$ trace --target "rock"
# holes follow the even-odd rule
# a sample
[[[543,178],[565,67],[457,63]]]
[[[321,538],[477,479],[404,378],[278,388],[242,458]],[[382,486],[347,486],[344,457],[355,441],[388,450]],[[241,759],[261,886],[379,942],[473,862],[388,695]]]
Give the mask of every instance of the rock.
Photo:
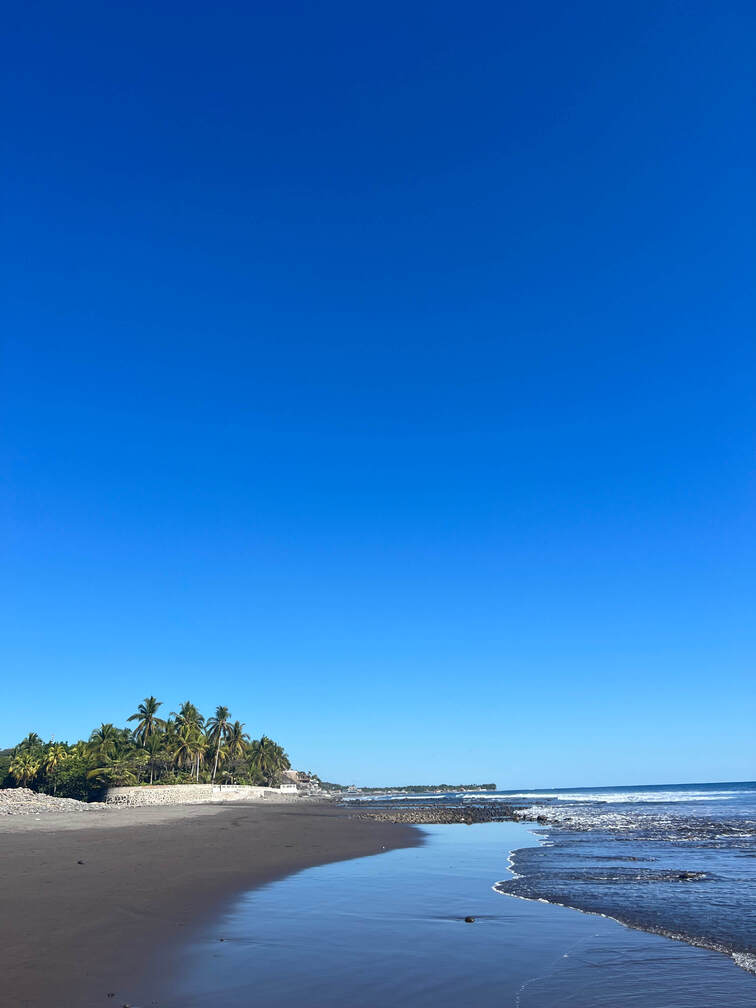
[[[475,823],[503,821],[515,821],[512,806],[497,802],[491,802],[472,805],[456,806],[420,806],[397,808],[360,808],[359,818],[386,822],[416,824],[462,824],[471,825]],[[350,803],[351,807],[357,803]]]
[[[27,815],[51,812],[85,812],[106,809],[105,803],[85,803],[74,799],[62,798],[35,792],[27,788],[8,788],[0,790],[0,815]]]
[[[475,918],[471,916],[466,916],[463,920],[467,923],[471,923],[475,922]]]

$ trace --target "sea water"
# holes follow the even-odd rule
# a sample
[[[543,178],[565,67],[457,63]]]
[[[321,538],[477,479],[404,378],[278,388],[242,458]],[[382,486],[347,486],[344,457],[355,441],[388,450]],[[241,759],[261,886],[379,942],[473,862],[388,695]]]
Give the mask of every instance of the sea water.
[[[520,881],[510,870],[510,852],[517,872],[523,859],[543,851],[545,836],[520,823],[424,827],[425,846],[312,868],[239,897],[225,913],[199,927],[186,946],[164,963],[162,978],[150,984],[139,1004],[170,1008],[272,1006],[447,1006],[514,1006],[518,1008],[632,1008],[751,1008],[756,1002],[756,978],[726,955],[620,925],[613,920],[530,899],[514,899],[496,889]]]
[[[756,782],[668,785],[486,792],[438,792],[417,797],[388,793],[371,795],[371,803],[392,806],[410,801],[429,805],[454,805],[499,802],[521,807],[516,814],[524,821],[538,820],[541,845],[515,852],[512,862],[516,876],[496,887],[502,894],[546,901],[616,918],[628,925],[729,954],[737,964],[756,973]]]
[[[518,800],[535,801],[535,806],[519,813],[526,818],[537,816],[549,824],[539,848],[518,851],[512,862],[518,877],[497,887],[502,893],[541,899],[616,918],[626,924],[729,954],[738,965],[756,972],[756,783],[732,783],[515,793]]]

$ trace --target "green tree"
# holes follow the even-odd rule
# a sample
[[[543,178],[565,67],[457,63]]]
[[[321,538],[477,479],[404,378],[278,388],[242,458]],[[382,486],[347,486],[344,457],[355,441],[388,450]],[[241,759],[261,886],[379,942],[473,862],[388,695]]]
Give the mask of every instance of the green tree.
[[[191,728],[196,729],[197,734],[201,735],[205,726],[205,720],[195,705],[189,701],[185,701],[180,707],[178,712],[171,712],[176,721],[174,726],[177,737],[183,728]],[[200,765],[201,760],[204,755],[205,749],[197,746],[195,759],[196,763],[195,771],[197,781],[199,781]],[[174,748],[176,743],[176,739],[174,739]]]
[[[148,758],[147,764],[150,774],[150,786],[154,783],[155,775],[165,769],[168,759],[168,755],[166,749],[166,735],[152,734],[146,741],[144,748]]]
[[[51,743],[48,746],[43,757],[42,765],[46,775],[53,784],[53,794],[57,794],[57,786],[55,778],[55,772],[67,757],[68,753],[67,747],[59,743]]]
[[[33,751],[42,749],[43,746],[43,742],[40,736],[35,732],[31,732],[20,742],[16,748],[17,750],[26,751]]]
[[[204,728],[204,718],[194,704],[189,701],[185,701],[180,707],[178,712],[172,712],[171,716],[175,718],[177,727],[181,727],[187,725],[191,725]]]
[[[225,746],[227,753],[230,758],[238,758],[244,756],[247,750],[250,739],[249,734],[244,731],[245,725],[237,720],[228,727]]]
[[[290,768],[290,762],[283,748],[267,736],[263,735],[259,740],[254,740],[250,746],[250,758],[251,766],[258,771],[270,787],[282,771]]]
[[[164,721],[158,715],[162,704],[152,695],[142,701],[128,722],[137,722],[133,729],[104,722],[92,731],[87,741],[80,740],[70,746],[63,742],[44,742],[37,733],[31,732],[13,749],[0,751],[0,786],[28,786],[55,794],[85,800],[107,785],[130,785],[147,781],[151,784],[195,780],[216,781],[221,773],[223,778],[246,783],[274,783],[280,772],[291,765],[283,748],[266,735],[251,743],[243,722],[230,720],[228,708],[219,706],[208,722],[193,703],[186,701]]]
[[[200,761],[207,748],[207,741],[201,730],[195,725],[188,724],[180,727],[176,735],[173,756],[175,764],[179,767],[188,768],[195,767],[196,779],[199,782],[199,771]]]
[[[211,781],[215,782],[220,752],[221,744],[227,737],[230,723],[230,711],[225,706],[218,706],[213,717],[207,723],[209,741],[215,748],[215,754]]]
[[[9,770],[21,787],[27,787],[35,780],[41,768],[41,762],[38,756],[34,752],[27,750],[21,750],[15,754]]]
[[[121,754],[114,757],[107,757],[103,765],[92,769],[87,774],[88,780],[93,781],[102,787],[111,786],[129,786],[138,783],[139,772],[144,766],[148,757],[143,750],[126,754]]]
[[[233,784],[241,770],[242,774],[246,768],[244,757],[248,754],[249,736],[244,729],[245,725],[237,720],[228,727],[226,740],[221,752],[221,757],[226,767],[223,775],[230,778]]]
[[[14,779],[10,773],[10,765],[13,759],[13,750],[5,750],[0,753],[0,789],[13,786]]]
[[[142,747],[146,747],[147,740],[160,733],[164,730],[165,722],[157,716],[157,711],[163,705],[153,696],[145,698],[139,705],[136,712],[128,718],[128,722],[137,721],[138,723],[134,731],[134,736]]]
[[[96,729],[94,729],[90,735],[89,744],[90,753],[95,757],[99,757],[101,761],[107,758],[113,758],[117,752],[121,739],[119,731],[112,723],[103,723]]]
[[[52,772],[47,778],[52,780],[56,793],[60,796],[84,801],[88,800],[90,793],[90,785],[87,777],[89,766],[86,755],[73,749],[66,757]]]

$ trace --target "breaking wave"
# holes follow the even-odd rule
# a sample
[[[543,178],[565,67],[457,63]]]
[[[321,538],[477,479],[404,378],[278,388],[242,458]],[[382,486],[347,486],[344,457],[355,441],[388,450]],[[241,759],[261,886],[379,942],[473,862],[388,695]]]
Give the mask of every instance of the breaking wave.
[[[629,801],[627,791],[619,789],[596,800],[597,792],[582,792],[576,797],[539,792],[539,802],[514,811],[514,817],[543,826],[541,846],[513,852],[511,861],[514,878],[496,884],[495,890],[503,894],[560,905],[616,919],[625,925],[727,954],[739,967],[756,973],[756,785],[738,785],[730,787],[699,787],[693,792],[682,788],[670,799],[666,790],[636,790]],[[644,802],[640,796],[652,794],[652,799]]]

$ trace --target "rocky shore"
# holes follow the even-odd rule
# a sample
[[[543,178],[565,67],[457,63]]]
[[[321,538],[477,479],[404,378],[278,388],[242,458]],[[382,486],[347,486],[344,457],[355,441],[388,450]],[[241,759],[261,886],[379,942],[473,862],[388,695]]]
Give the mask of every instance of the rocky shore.
[[[363,805],[356,814],[356,818],[386,822],[416,825],[433,824],[469,824],[502,821],[519,821],[515,814],[515,810],[513,806],[497,802],[477,805],[437,806],[415,806],[398,809],[388,808],[366,809]]]
[[[35,792],[26,788],[12,788],[8,789],[0,789],[0,815],[26,815],[53,812],[51,813],[87,812],[107,808],[103,803],[86,803],[74,799],[60,798]]]

